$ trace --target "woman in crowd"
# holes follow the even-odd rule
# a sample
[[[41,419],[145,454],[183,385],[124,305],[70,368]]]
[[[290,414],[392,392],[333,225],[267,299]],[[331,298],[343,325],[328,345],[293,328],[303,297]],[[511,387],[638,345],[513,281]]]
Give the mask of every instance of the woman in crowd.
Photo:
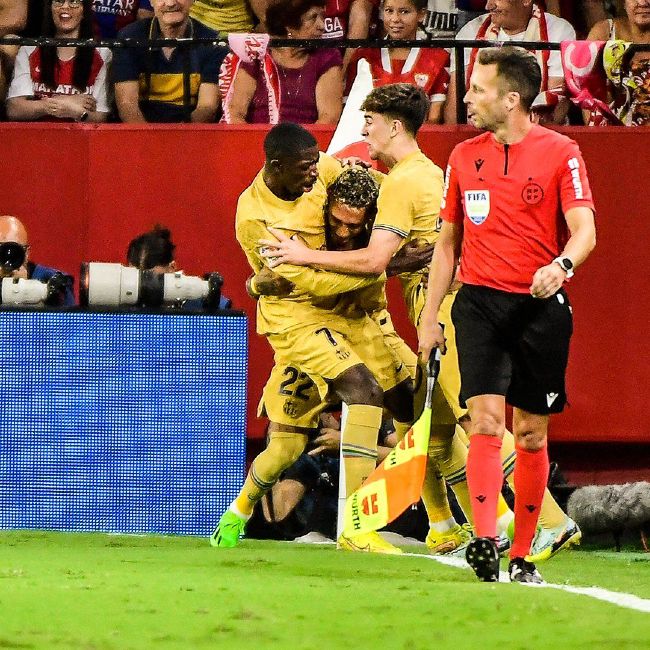
[[[107,119],[109,108],[107,97],[107,65],[110,59],[110,50],[90,47],[23,46],[19,49],[14,68],[12,80],[7,95],[7,117],[11,120],[51,120],[103,122]],[[93,23],[92,0],[52,0],[49,8],[44,13],[42,35],[63,39],[93,39]]]
[[[636,52],[623,43],[609,43],[605,48],[603,55],[604,66],[608,78],[610,95],[609,100],[610,107],[618,120],[624,125],[635,126],[650,125],[650,50]],[[624,11],[619,17],[601,21],[593,27],[588,37],[591,40],[614,40],[650,45],[650,0],[625,0]]]
[[[283,122],[336,124],[340,116],[342,104],[342,58],[338,49],[309,49],[297,47],[272,48],[263,58],[250,63],[239,61],[234,72],[231,87],[224,92],[223,87],[225,121],[229,123],[274,123]],[[266,14],[266,25],[271,36],[292,39],[308,39],[321,38],[325,30],[324,15],[325,0],[276,0],[269,5]]]
[[[443,108],[449,83],[449,74],[448,70],[450,58],[446,50],[438,48],[398,48],[365,48],[357,50],[348,69],[348,90],[351,86],[357,71],[358,61],[363,58],[369,63],[372,76],[373,87],[395,83],[408,83],[421,87],[430,98],[431,106],[428,118],[429,123],[438,123],[442,121]],[[385,0],[383,11],[383,23],[387,38],[394,41],[413,40],[422,36],[419,28],[427,14],[427,0]]]

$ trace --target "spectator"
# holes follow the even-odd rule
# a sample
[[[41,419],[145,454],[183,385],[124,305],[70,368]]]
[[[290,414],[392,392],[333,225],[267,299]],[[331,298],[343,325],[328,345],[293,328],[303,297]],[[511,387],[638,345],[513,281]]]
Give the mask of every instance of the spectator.
[[[422,88],[432,102],[428,116],[428,123],[438,123],[442,121],[443,107],[449,83],[449,54],[445,49],[419,48],[363,48],[355,51],[352,60],[352,64],[348,69],[348,87],[350,87],[356,74],[358,61],[363,57],[369,63],[374,87],[395,83],[409,83]],[[427,0],[384,0],[383,23],[387,37],[392,40],[415,40],[418,35],[418,29],[427,15]]]
[[[373,15],[377,13],[380,0],[327,0],[325,7],[325,30],[322,38],[340,38],[361,39],[369,37],[373,20]]]
[[[190,12],[191,16],[206,26],[217,31],[222,35],[239,32],[244,33],[253,32],[254,22],[263,23],[267,4],[266,0],[196,0]]]
[[[608,44],[605,48],[603,57],[609,92],[608,103],[613,113],[621,124],[632,126],[650,125],[650,52],[634,50],[622,44]],[[595,25],[588,36],[589,40],[621,40],[639,44],[650,44],[650,0],[624,0],[624,14],[619,17],[602,21]]]
[[[175,273],[179,270],[174,256],[175,246],[171,239],[171,234],[170,230],[160,225],[156,225],[151,231],[141,234],[130,242],[127,251],[127,262],[129,266],[144,270],[149,270],[159,273]],[[202,300],[187,300],[183,305],[183,309],[202,309]],[[231,299],[221,295],[219,305],[220,309],[231,309]]]
[[[18,278],[38,280],[46,282],[57,276],[61,281],[58,285],[59,291],[54,297],[54,304],[62,306],[73,306],[75,302],[72,277],[55,269],[36,264],[29,260],[30,249],[27,232],[21,221],[17,217],[5,215],[0,217],[0,278]]]
[[[620,17],[602,20],[594,25],[588,36],[588,40],[622,40],[637,43],[650,43],[650,0],[624,0],[624,12]]]
[[[136,20],[152,17],[153,13],[150,0],[130,0],[126,2],[123,0],[93,0],[94,23],[95,35],[101,39],[114,39],[120,30]]]
[[[107,95],[107,67],[112,55],[108,49],[91,47],[21,46],[18,52],[7,97],[7,117],[11,120],[51,120],[104,122],[107,118],[109,110]],[[63,39],[77,38],[92,39],[92,0],[52,0],[50,7],[44,12],[42,35]]]
[[[161,122],[213,122],[220,105],[220,97],[218,83],[218,70],[228,50],[212,45],[201,45],[192,47],[188,45],[183,48],[171,47],[156,49],[125,48],[116,50],[113,68],[116,103],[121,121],[128,123]],[[193,0],[151,0],[154,12],[153,18],[136,21],[119,32],[118,37],[142,40],[166,38],[174,39],[217,38],[217,33],[188,16]],[[189,60],[189,80],[184,73],[186,55]]]
[[[274,48],[269,50],[261,61],[241,62],[237,65],[224,109],[227,123],[276,123],[286,121],[306,124],[311,123],[337,124],[342,106],[342,57],[337,49]],[[266,23],[270,34],[277,37],[293,39],[322,38],[325,27],[324,14],[325,0],[274,0],[267,10]]]
[[[470,21],[478,17],[485,12],[485,0],[456,0],[458,14],[457,29],[459,30]]]
[[[576,36],[574,28],[566,21],[546,12],[532,0],[488,0],[486,7],[488,12],[466,24],[455,37],[459,40],[481,40],[543,42],[551,42],[558,43],[564,40],[575,40]],[[564,123],[569,102],[559,99],[558,95],[546,91],[561,91],[565,87],[560,52],[544,50],[534,52],[542,70],[542,92],[536,101],[536,111],[543,114],[543,122]],[[452,58],[451,67],[451,78],[445,114],[445,123],[456,123],[456,101],[462,98],[457,91],[454,72],[456,63]],[[479,49],[465,49],[464,55],[467,86]]]
[[[4,37],[8,34],[17,33],[24,29],[27,19],[27,5],[25,0],[0,0],[0,37]]]
[[[457,32],[458,16],[457,0],[429,0],[426,4],[426,16],[423,23],[423,29],[430,37],[437,38],[453,36]],[[484,5],[480,8],[484,9]]]

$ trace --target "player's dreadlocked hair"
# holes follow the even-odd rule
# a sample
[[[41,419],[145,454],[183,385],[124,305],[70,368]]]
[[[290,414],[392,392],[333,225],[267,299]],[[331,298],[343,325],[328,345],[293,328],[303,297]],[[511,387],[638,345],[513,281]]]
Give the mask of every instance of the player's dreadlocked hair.
[[[430,106],[430,101],[422,89],[408,83],[386,84],[373,89],[368,95],[361,106],[362,111],[377,113],[389,119],[395,119],[401,121],[406,131],[415,136],[427,117]]]
[[[329,214],[329,207],[334,203],[341,203],[354,208],[366,208],[366,218],[364,234],[365,246],[369,237],[377,210],[377,201],[379,190],[378,184],[368,171],[359,167],[352,167],[341,173],[332,185],[328,187],[325,209],[325,215]],[[329,239],[329,221],[326,217],[326,239]]]

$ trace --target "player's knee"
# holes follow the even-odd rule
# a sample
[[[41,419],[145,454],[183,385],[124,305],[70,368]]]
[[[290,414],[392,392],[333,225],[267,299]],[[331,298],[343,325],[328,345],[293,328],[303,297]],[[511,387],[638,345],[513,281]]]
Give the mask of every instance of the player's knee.
[[[413,421],[414,415],[413,388],[412,381],[409,379],[402,382],[393,388],[384,393],[384,405],[391,413],[393,418],[401,422],[409,423]]]
[[[382,407],[384,394],[382,389],[375,378],[365,365],[358,364],[347,370],[334,380],[333,385],[334,390],[343,402],[349,405],[354,404],[361,404]]]

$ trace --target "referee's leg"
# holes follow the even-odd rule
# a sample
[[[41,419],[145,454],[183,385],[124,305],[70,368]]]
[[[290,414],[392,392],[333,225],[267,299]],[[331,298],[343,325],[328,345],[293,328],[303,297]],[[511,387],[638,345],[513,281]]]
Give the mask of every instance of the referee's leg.
[[[472,424],[467,462],[467,480],[471,497],[476,537],[496,538],[497,505],[503,481],[503,472],[500,453],[501,441],[505,431],[505,396],[496,394],[484,394],[466,399]]]
[[[547,447],[547,435],[549,418],[549,414],[534,414],[519,408],[513,408],[513,432],[515,437],[516,455],[514,475],[515,491],[515,535],[510,554],[512,558],[525,558],[530,552],[531,545],[539,518],[539,514],[547,483],[549,470],[549,463]]]

